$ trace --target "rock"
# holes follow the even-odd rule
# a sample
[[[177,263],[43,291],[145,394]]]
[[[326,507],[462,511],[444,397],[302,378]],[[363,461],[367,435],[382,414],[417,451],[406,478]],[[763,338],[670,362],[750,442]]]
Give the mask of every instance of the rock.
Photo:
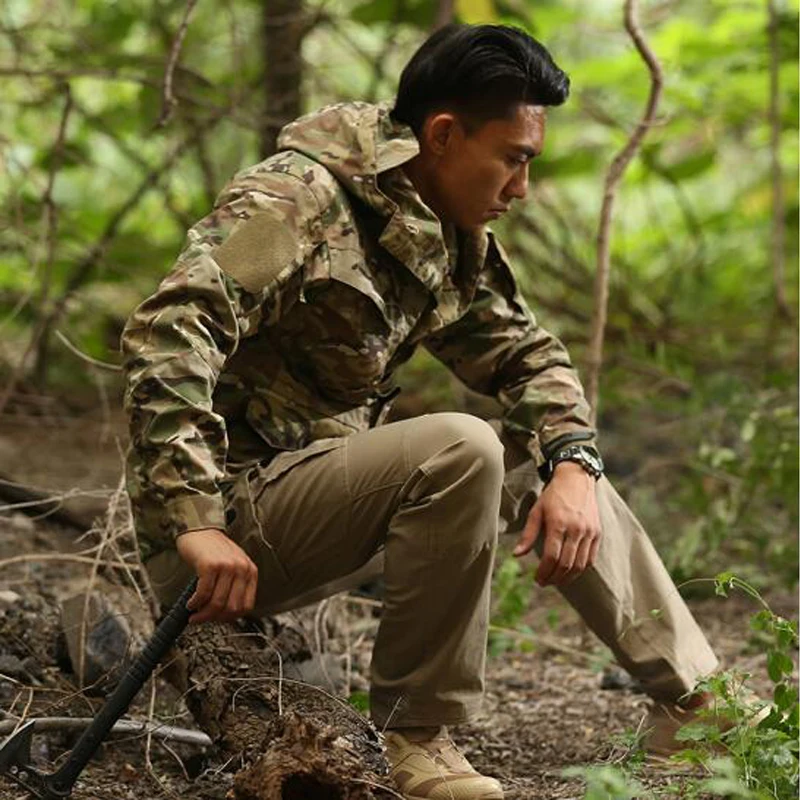
[[[26,680],[28,677],[23,660],[13,655],[5,654],[0,654],[0,673],[18,680]]]
[[[345,681],[345,674],[338,657],[330,653],[321,654],[315,654],[309,659],[297,662],[285,662],[283,666],[284,677],[294,680],[320,687],[333,694],[338,694],[344,689]]]
[[[142,647],[152,632],[152,623],[136,597],[129,591],[99,579],[98,587],[92,590],[87,597],[85,592],[70,597],[61,602],[61,622],[73,671],[82,686],[91,686],[94,690],[109,691],[127,668],[132,658]]]
[[[604,670],[601,679],[600,686],[601,690],[610,690],[614,691],[621,690],[629,690],[637,692],[643,692],[641,684],[626,671],[620,668],[611,667]]]
[[[22,599],[20,595],[11,590],[2,590],[0,593],[0,607],[8,607],[14,605]]]
[[[24,533],[32,533],[35,529],[35,524],[33,520],[20,512],[14,512],[8,519],[8,523],[11,529],[17,532]]]

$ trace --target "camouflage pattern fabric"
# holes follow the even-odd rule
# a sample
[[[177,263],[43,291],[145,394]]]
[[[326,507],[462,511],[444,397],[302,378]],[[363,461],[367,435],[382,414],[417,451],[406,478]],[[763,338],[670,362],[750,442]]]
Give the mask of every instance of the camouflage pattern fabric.
[[[580,382],[562,343],[538,325],[519,293],[502,247],[487,229],[465,233],[441,222],[422,202],[400,166],[420,151],[412,129],[391,121],[388,104],[337,103],[286,125],[277,141],[281,152],[237,175],[221,193],[212,212],[189,231],[185,247],[159,288],[131,314],[122,337],[127,383],[125,402],[132,434],[126,476],[139,540],[145,557],[172,546],[175,535],[208,526],[225,530],[225,488],[242,469],[382,423],[394,392],[393,372],[422,344],[473,389],[497,397],[506,409],[505,424],[538,464],[562,441],[582,439],[593,445],[595,437]]]

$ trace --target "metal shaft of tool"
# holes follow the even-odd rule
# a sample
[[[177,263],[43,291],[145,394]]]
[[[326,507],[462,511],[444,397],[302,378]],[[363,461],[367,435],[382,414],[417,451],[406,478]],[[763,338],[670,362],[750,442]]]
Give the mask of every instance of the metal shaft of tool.
[[[67,797],[79,775],[115,723],[127,710],[131,702],[164,656],[186,627],[191,612],[187,609],[186,604],[196,589],[198,578],[194,578],[158,626],[143,650],[127,670],[90,725],[81,736],[62,767],[46,779],[48,786],[54,797]]]

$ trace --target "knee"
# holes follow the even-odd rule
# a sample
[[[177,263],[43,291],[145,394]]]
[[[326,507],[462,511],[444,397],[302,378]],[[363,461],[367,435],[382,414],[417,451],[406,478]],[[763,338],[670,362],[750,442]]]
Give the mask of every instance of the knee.
[[[482,419],[465,413],[453,412],[441,412],[418,418],[409,448],[411,467],[417,467],[428,473],[441,469],[470,475],[481,482],[500,490],[504,476],[504,448],[494,429]]]

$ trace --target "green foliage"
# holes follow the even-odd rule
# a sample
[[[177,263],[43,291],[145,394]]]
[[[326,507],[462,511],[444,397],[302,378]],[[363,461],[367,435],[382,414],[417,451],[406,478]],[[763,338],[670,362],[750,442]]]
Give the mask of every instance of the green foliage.
[[[513,556],[506,556],[495,570],[493,578],[491,625],[489,635],[488,653],[494,657],[514,648],[530,649],[532,643],[528,640],[521,643],[515,633],[532,634],[531,629],[525,625],[520,625],[520,621],[529,609],[533,586],[532,576],[524,574],[518,559]]]
[[[669,566],[678,580],[686,580],[708,569],[719,568],[725,561],[737,572],[758,585],[767,585],[770,576],[778,576],[782,584],[793,585],[798,557],[797,527],[798,467],[798,421],[793,393],[774,388],[755,393],[731,394],[717,417],[700,432],[694,458],[676,493],[674,502],[685,512],[697,515],[675,539],[668,551]]]
[[[713,582],[716,594],[723,596],[736,587],[761,603],[762,609],[751,617],[751,627],[762,635],[768,675],[774,686],[771,702],[759,701],[748,688],[747,681],[750,676],[731,672],[720,672],[702,681],[697,688],[713,698],[707,709],[698,713],[698,719],[680,729],[675,737],[686,744],[686,749],[673,758],[676,762],[701,766],[708,777],[674,780],[661,787],[648,787],[646,796],[697,798],[720,797],[744,800],[794,800],[800,788],[800,773],[798,767],[798,698],[792,657],[797,651],[798,625],[775,614],[754,587],[731,572],[717,574]],[[621,766],[573,767],[565,774],[582,776],[587,782],[585,798],[631,798],[644,795],[636,777],[644,762],[640,753],[634,750],[630,759]]]
[[[369,711],[370,703],[369,698],[369,694],[367,691],[352,691],[347,699],[350,704],[359,711],[366,715]]]
[[[583,800],[631,800],[641,796],[642,788],[638,782],[620,769],[610,765],[588,767],[570,767],[563,771],[564,776],[581,777],[586,781],[587,785]]]

